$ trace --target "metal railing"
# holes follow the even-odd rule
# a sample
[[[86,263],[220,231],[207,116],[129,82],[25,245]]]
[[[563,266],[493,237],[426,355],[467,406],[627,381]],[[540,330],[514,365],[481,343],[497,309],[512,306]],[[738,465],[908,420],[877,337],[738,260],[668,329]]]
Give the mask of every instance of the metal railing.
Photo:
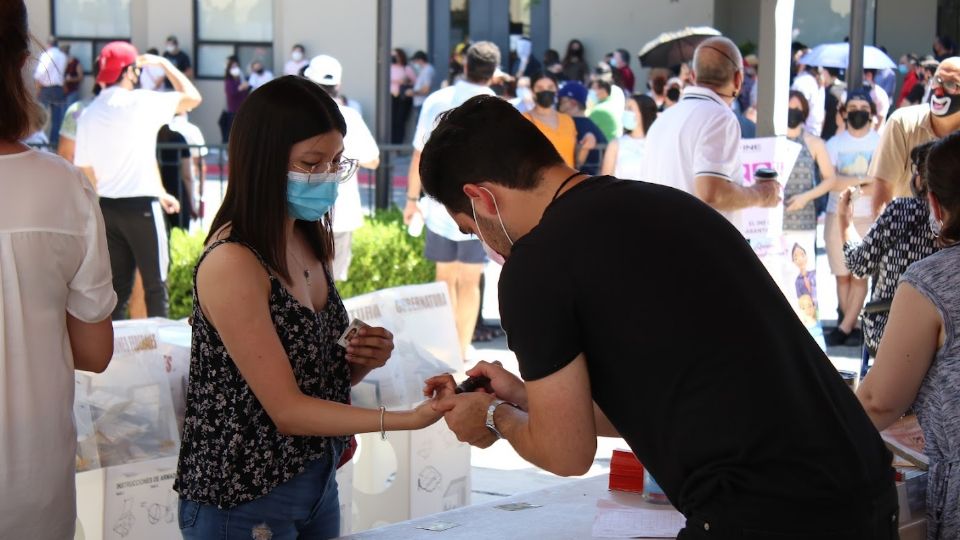
[[[176,143],[157,143],[157,160],[168,190],[181,201],[190,200],[198,201],[194,196],[199,196],[200,215],[198,219],[201,226],[212,220],[226,193],[229,174],[229,158],[226,144],[195,145]],[[413,150],[410,144],[382,144],[380,148],[380,163],[377,169],[360,168],[356,174],[364,213],[371,214],[377,210],[396,206],[402,209],[406,203],[407,182]],[[598,145],[599,156],[595,165],[599,171],[606,145]],[[50,145],[31,145],[35,148],[55,153],[57,149]],[[190,182],[184,182],[184,175],[188,170],[193,177]],[[186,193],[188,184],[194,190],[189,198]],[[177,189],[169,189],[174,183]],[[184,161],[189,159],[189,168]],[[190,211],[186,207],[181,211]]]

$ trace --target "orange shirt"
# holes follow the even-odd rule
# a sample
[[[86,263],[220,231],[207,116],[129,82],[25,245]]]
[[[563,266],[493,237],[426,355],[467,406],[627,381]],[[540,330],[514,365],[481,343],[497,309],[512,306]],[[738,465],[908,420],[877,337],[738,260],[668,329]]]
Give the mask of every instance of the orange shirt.
[[[571,116],[563,113],[558,113],[558,121],[557,128],[555,129],[538,120],[531,112],[524,113],[524,117],[531,121],[551,142],[557,150],[561,157],[568,166],[575,167],[575,149],[577,141],[577,133],[575,124]]]

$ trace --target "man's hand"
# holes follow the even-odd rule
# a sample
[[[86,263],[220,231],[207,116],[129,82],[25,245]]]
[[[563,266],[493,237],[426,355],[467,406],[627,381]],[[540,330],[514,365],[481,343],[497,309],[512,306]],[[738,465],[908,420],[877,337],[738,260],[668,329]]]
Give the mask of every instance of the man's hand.
[[[168,193],[165,193],[159,197],[159,201],[162,208],[165,213],[170,214],[174,214],[180,211],[180,204],[178,200],[174,197]]]
[[[490,380],[489,388],[484,388],[483,392],[491,392],[498,398],[516,404],[523,410],[527,410],[527,396],[525,384],[520,378],[506,370],[499,361],[493,362],[480,361],[477,365],[465,372],[469,377],[485,376]]]
[[[760,200],[756,206],[763,207],[775,207],[781,202],[781,188],[779,183],[774,180],[758,180],[752,189],[759,195]]]
[[[449,395],[436,401],[433,405],[436,410],[445,412],[444,416],[448,426],[456,435],[459,441],[481,448],[486,448],[497,441],[497,436],[485,426],[487,410],[495,398],[491,395],[483,392],[470,392],[457,395]]]
[[[149,65],[156,65],[160,66],[170,62],[165,58],[159,55],[147,54],[139,55],[136,63],[137,67],[141,67]]]

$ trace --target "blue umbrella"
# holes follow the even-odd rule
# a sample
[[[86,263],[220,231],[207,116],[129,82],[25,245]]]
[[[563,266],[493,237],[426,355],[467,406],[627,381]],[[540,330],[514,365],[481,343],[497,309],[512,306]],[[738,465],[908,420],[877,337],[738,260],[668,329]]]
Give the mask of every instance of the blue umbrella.
[[[833,43],[818,45],[800,59],[799,63],[807,65],[832,68],[847,69],[849,61],[849,43]],[[898,66],[891,58],[878,48],[871,46],[864,46],[863,69],[893,69]]]

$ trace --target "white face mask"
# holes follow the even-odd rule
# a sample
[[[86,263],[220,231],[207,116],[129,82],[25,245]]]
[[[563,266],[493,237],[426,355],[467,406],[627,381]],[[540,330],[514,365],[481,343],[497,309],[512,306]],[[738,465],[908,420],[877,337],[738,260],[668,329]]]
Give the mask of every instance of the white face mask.
[[[506,261],[504,256],[490,247],[485,241],[477,219],[474,199],[471,199],[471,204],[474,220],[477,225],[477,230],[483,249],[489,258],[496,263],[502,266]],[[488,189],[477,186],[481,189],[488,192],[493,199],[498,218],[503,232],[508,242],[513,246],[513,242],[506,230],[495,198],[492,193]]]
[[[931,231],[935,237],[939,237],[942,231],[942,227],[943,225],[942,221],[937,219],[931,206],[928,219],[929,225]]]
[[[303,54],[300,50],[296,50],[291,53],[291,57],[293,61],[298,62],[302,60],[303,58]]]
[[[625,110],[622,116],[622,123],[625,130],[630,132],[634,131],[637,127],[637,114],[629,110]]]
[[[229,72],[231,76],[235,77],[239,77],[243,74],[240,68],[236,66],[234,66],[230,68]]]
[[[176,50],[176,46],[172,44],[167,44],[165,47],[165,52],[173,54]]]

